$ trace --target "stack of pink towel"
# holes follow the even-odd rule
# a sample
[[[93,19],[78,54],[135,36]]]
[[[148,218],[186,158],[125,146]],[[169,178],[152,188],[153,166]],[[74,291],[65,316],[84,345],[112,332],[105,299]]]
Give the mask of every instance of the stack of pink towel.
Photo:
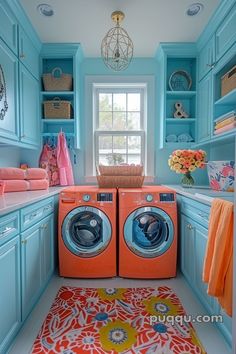
[[[44,169],[38,168],[29,168],[25,170],[18,168],[14,168],[8,167],[6,168],[0,168],[0,180],[4,180],[5,184],[5,192],[15,192],[20,191],[37,190],[41,190],[48,189],[49,185],[47,173]]]

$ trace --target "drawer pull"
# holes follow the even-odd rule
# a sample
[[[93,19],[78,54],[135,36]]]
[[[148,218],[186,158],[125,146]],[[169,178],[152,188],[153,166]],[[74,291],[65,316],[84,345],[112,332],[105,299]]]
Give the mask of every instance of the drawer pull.
[[[41,224],[41,229],[47,229],[48,227],[48,225],[47,224],[43,224],[42,226]]]
[[[194,229],[192,228],[194,227],[190,224],[187,224],[187,228],[190,230]]]
[[[26,244],[27,242],[27,240],[22,240],[21,242],[22,244]]]
[[[197,214],[202,218],[206,220],[208,220],[208,216],[207,215],[200,212],[200,213]]]
[[[16,229],[11,227],[7,227],[2,231],[0,233],[1,237],[2,236],[7,233]]]
[[[21,59],[25,59],[25,54],[23,53],[21,53],[20,56]]]
[[[47,205],[49,206],[44,207],[44,211],[47,211],[52,209],[51,205]]]
[[[29,218],[30,218],[30,220],[36,217],[37,217],[38,213],[36,212],[35,212],[31,214]]]

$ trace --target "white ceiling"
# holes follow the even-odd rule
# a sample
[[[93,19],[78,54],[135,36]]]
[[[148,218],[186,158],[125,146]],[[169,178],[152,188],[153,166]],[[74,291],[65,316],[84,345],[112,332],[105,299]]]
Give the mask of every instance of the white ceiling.
[[[114,26],[110,16],[113,11],[120,10],[125,13],[125,18],[121,25],[126,29],[134,44],[134,57],[150,57],[154,56],[159,42],[194,41],[197,39],[221,0],[199,0],[205,6],[203,11],[195,17],[190,17],[186,15],[186,8],[195,1],[193,0],[42,0],[20,0],[21,3],[37,32],[42,42],[77,42],[81,43],[85,56],[90,57],[100,56],[100,45],[103,38],[109,29]],[[53,17],[45,17],[39,14],[36,8],[39,3],[49,3],[53,8],[55,13]]]

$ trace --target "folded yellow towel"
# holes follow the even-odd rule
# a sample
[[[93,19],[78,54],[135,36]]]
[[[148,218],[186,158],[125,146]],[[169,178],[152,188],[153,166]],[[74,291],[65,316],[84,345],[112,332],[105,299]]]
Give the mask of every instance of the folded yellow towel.
[[[223,127],[229,124],[230,123],[234,122],[235,120],[236,122],[236,118],[235,116],[231,116],[233,117],[230,117],[222,121],[215,125],[215,129],[218,129]]]
[[[232,260],[233,256],[233,203],[219,199],[215,199],[212,204],[211,208],[209,224],[208,240],[204,262],[203,271],[203,281],[208,283],[208,294],[217,297],[220,304],[231,317],[232,315],[232,287],[233,283],[232,272],[233,274],[232,268],[233,264]]]

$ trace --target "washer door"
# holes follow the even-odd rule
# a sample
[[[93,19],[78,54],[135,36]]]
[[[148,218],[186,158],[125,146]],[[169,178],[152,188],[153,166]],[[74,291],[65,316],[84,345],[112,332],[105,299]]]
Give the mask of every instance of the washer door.
[[[97,255],[104,251],[111,239],[112,233],[111,225],[109,220],[107,216],[100,210],[96,208],[90,207],[78,207],[69,212],[65,218],[62,225],[62,237],[65,244],[69,251],[78,256],[83,257],[92,257]]]
[[[124,229],[124,238],[127,245],[132,252],[142,257],[147,258],[151,258],[159,256],[166,252],[170,247],[173,241],[174,237],[174,230],[173,223],[171,219],[167,213],[161,209],[154,207],[143,207],[137,209],[129,215],[125,222]]]

